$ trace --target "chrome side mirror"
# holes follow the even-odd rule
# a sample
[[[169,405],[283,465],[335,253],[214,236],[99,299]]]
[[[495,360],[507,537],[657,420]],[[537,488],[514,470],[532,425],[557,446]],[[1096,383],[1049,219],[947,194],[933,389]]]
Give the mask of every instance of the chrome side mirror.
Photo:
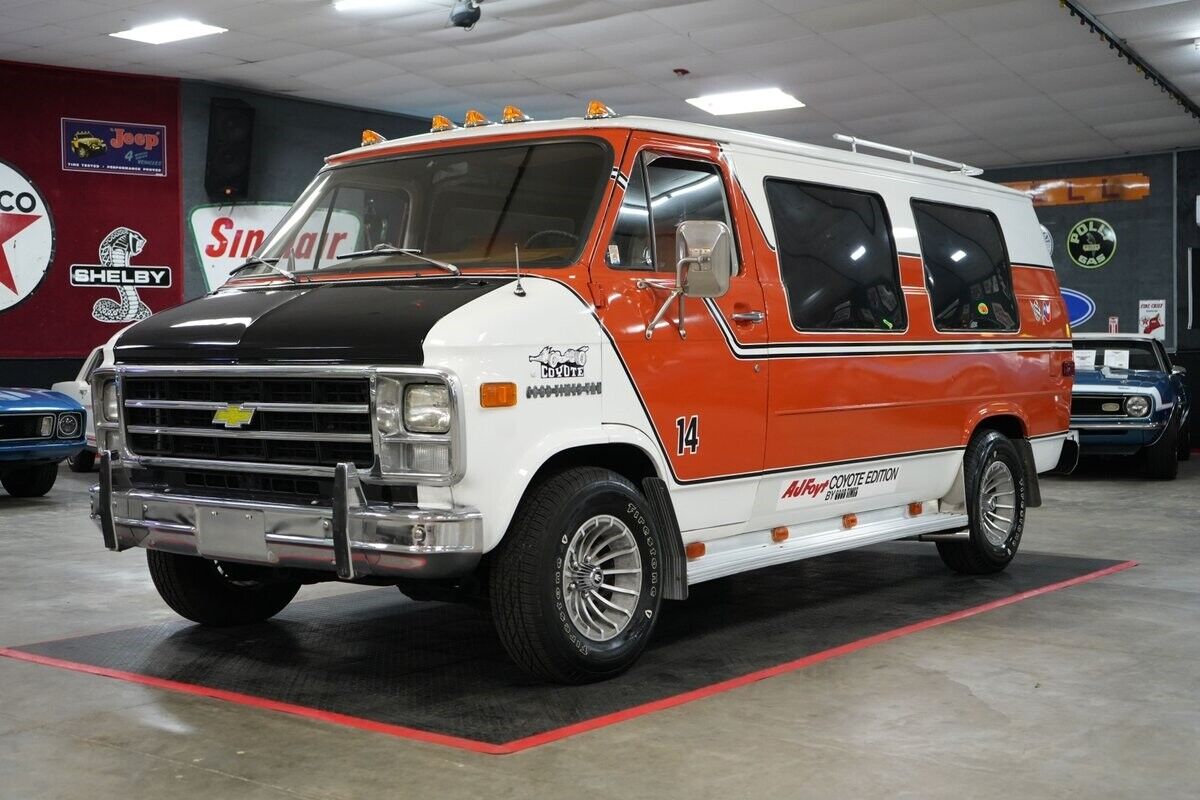
[[[1171,370],[1172,374],[1181,375],[1186,375],[1187,371],[1185,367],[1180,365],[1174,365]]]
[[[712,298],[723,296],[728,290],[733,271],[732,236],[727,225],[721,221],[693,220],[680,223],[676,230],[677,262],[677,276],[685,296],[691,297]]]
[[[676,229],[676,271],[674,283],[665,285],[645,280],[639,282],[639,287],[670,288],[670,293],[647,326],[645,333],[647,339],[651,339],[656,326],[664,317],[673,303],[678,302],[678,319],[676,326],[681,338],[686,338],[684,297],[714,298],[722,296],[728,291],[734,268],[732,234],[724,221],[692,220],[679,223]]]

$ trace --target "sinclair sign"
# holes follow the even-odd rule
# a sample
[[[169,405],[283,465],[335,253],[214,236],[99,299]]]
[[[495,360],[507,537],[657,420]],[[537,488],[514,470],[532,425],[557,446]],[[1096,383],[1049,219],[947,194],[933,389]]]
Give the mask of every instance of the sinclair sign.
[[[219,287],[228,280],[230,271],[254,255],[288,210],[290,204],[248,203],[249,204],[198,206],[189,215],[191,233],[209,290]],[[337,252],[345,252],[355,246],[361,226],[360,220],[351,213],[338,211],[333,214],[321,246],[324,251],[323,258]],[[310,231],[307,226],[297,237],[295,251],[296,264],[302,268],[309,268],[316,257],[321,233],[315,221]]]

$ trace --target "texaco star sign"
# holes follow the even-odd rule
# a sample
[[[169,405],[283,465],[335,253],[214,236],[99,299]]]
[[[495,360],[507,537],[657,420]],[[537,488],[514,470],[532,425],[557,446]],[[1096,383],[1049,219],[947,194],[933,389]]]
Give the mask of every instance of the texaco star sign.
[[[53,253],[53,227],[49,209],[42,195],[24,175],[6,162],[0,161],[0,313],[14,306],[34,292],[43,279],[50,264]]]

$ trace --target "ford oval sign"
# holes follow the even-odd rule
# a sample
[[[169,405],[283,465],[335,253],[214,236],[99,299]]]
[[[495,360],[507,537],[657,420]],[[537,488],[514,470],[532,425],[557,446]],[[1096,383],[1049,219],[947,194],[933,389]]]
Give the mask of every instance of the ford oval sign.
[[[1096,313],[1096,303],[1088,296],[1080,292],[1062,287],[1061,293],[1064,300],[1070,324],[1073,328],[1080,326],[1091,318]]]

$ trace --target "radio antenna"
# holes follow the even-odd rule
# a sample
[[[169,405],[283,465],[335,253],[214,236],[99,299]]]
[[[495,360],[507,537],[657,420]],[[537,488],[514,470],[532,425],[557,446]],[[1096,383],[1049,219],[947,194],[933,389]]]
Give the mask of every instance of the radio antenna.
[[[519,246],[514,242],[514,254],[516,270],[516,283],[513,294],[519,297],[525,297],[526,293],[521,282],[521,272],[519,250]]]

